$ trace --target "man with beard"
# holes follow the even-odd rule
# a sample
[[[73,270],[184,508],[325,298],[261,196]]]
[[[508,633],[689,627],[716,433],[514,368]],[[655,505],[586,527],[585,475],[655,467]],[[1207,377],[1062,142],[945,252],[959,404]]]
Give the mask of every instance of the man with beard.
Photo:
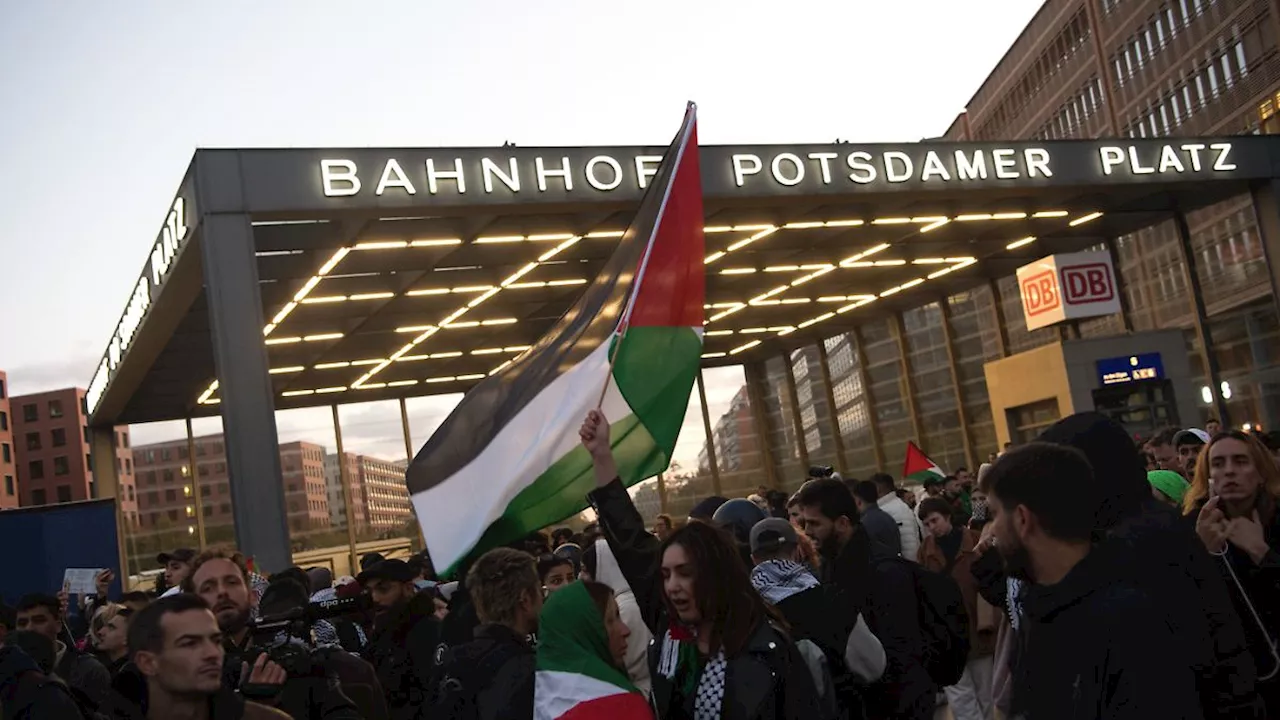
[[[281,666],[259,655],[250,667],[251,643],[250,620],[258,600],[250,585],[249,574],[242,555],[222,550],[208,550],[194,559],[187,589],[204,600],[216,617],[226,651],[223,674],[224,682],[233,687],[239,687],[248,698],[278,708],[297,720],[321,717],[327,720],[359,720],[359,714],[354,704],[324,677],[289,677]]]
[[[1186,639],[1178,637],[1164,608],[1129,579],[1127,569],[1092,551],[1092,537],[1100,489],[1088,460],[1074,448],[1044,443],[1032,443],[1004,454],[985,479],[994,543],[1010,576],[1029,584],[1020,595],[1019,635],[1035,641],[1021,644],[1013,669],[1010,717],[1130,720],[1161,718],[1194,720],[1202,717]]]
[[[871,630],[882,643],[887,662],[883,677],[865,692],[869,717],[927,720],[933,717],[936,702],[936,686],[923,665],[924,641],[920,626],[920,604],[911,570],[893,551],[871,539],[859,522],[859,514],[852,495],[841,481],[832,478],[808,481],[797,494],[804,531],[816,544],[822,557],[820,581],[837,592],[843,605],[867,618]]]
[[[435,617],[434,599],[430,593],[419,593],[414,582],[415,573],[406,562],[395,559],[388,559],[370,566],[358,575],[357,580],[369,593],[375,608],[373,630],[365,654],[366,658],[374,667],[386,696],[390,717],[395,720],[425,717],[432,699],[437,671],[437,652],[442,649],[439,621]]]

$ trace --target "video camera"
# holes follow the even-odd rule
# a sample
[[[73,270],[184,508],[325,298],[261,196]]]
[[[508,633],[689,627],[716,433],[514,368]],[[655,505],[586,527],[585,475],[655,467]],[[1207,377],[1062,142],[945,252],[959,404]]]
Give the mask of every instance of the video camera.
[[[243,659],[252,666],[259,655],[265,652],[270,660],[281,666],[292,677],[325,676],[323,663],[317,663],[310,648],[312,627],[315,622],[366,611],[372,606],[369,596],[362,595],[310,603],[287,611],[263,616],[250,622],[251,643]],[[297,638],[301,643],[290,641]]]
[[[825,466],[813,465],[808,470],[808,477],[812,479],[822,479],[831,478],[834,474],[834,468],[830,466]]]

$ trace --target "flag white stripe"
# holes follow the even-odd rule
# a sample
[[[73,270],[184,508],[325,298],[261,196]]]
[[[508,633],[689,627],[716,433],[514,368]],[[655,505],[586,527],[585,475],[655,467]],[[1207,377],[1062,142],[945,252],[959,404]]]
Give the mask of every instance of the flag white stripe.
[[[569,711],[578,704],[627,692],[618,686],[578,673],[539,670],[536,674],[535,685],[535,720],[555,720]]]

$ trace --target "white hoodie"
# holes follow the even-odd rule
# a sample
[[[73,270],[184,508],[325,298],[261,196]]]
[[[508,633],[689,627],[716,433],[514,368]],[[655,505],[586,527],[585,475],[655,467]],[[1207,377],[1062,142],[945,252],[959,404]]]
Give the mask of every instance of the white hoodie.
[[[631,680],[647,697],[651,696],[651,682],[647,656],[652,635],[645,623],[633,594],[615,559],[605,539],[596,540],[596,568],[595,581],[608,586],[614,591],[621,618],[630,631],[626,657],[626,670]]]

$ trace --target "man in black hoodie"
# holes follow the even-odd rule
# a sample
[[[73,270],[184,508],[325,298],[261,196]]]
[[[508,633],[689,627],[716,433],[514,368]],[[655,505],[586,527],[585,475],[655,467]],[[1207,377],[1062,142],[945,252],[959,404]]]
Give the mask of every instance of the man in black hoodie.
[[[1146,477],[1145,462],[1125,430],[1102,414],[1089,412],[1069,416],[1047,429],[1038,440],[1074,447],[1082,452],[1092,465],[1099,484],[1094,535],[1102,540],[1096,550],[1116,566],[1127,568],[1138,587],[1167,606],[1178,635],[1190,650],[1201,706],[1206,718],[1238,719],[1262,717],[1263,711],[1255,690],[1256,667],[1245,640],[1245,635],[1222,578],[1188,523],[1182,522],[1174,510],[1154,500]]]
[[[388,711],[392,720],[404,720],[426,717],[435,688],[437,672],[437,653],[441,651],[440,623],[436,618],[433,597],[427,593],[419,593],[414,583],[415,573],[404,560],[390,559],[373,564],[359,574],[357,580],[369,593],[376,608],[373,629],[365,655],[376,671],[381,685],[387,696]]]

